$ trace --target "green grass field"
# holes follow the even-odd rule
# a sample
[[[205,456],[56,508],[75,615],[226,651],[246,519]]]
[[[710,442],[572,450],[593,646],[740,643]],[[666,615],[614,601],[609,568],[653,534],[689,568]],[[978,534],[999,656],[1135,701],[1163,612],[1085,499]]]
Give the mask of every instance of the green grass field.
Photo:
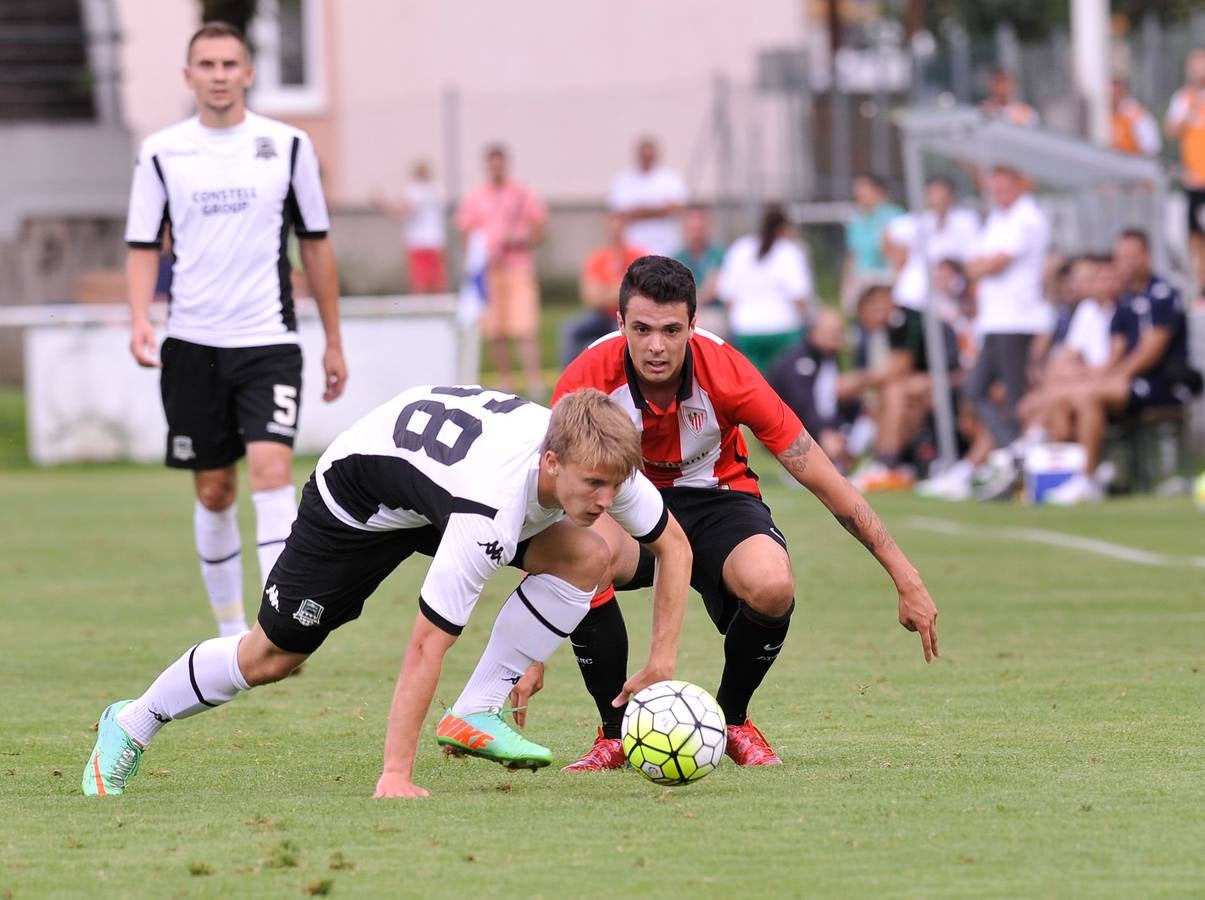
[[[416,778],[433,792],[426,801],[373,801],[385,716],[425,564],[411,559],[371,599],[361,620],[337,633],[299,676],[162,731],[125,797],[85,801],[78,786],[97,714],[111,700],[130,696],[212,626],[192,552],[188,480],[153,466],[0,471],[0,582],[4,584],[0,769],[0,896],[526,896],[1184,896],[1205,894],[1205,578],[1187,565],[1144,566],[992,535],[991,529],[1024,525],[1183,556],[1201,553],[1205,521],[1187,499],[1136,499],[1076,510],[934,504],[903,497],[884,498],[877,507],[925,576],[941,611],[941,661],[925,667],[917,638],[895,625],[895,595],[883,573],[807,494],[766,478],[766,494],[793,549],[800,602],[786,649],[754,702],[753,715],[787,763],[777,770],[741,770],[727,763],[697,786],[659,789],[631,771],[572,777],[553,770],[512,774],[484,761],[443,759],[430,738],[422,747]],[[547,688],[532,707],[528,729],[566,762],[590,743],[595,718],[570,654],[561,649],[549,665]],[[447,666],[438,695],[449,701],[459,692],[513,576],[496,577]],[[721,643],[696,601],[687,619],[678,675],[715,690]],[[647,597],[622,597],[638,658],[648,635]],[[976,525],[973,535],[944,536],[916,527],[916,515]]]

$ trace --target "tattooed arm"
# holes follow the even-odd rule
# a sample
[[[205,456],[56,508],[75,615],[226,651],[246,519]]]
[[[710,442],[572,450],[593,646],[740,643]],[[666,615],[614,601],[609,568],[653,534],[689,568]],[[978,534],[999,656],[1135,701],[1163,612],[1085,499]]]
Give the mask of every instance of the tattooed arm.
[[[886,527],[863,496],[837,470],[824,452],[804,429],[790,446],[777,455],[781,464],[801,485],[809,489],[825,506],[843,527],[869,550],[891,577],[899,593],[899,622],[908,630],[920,632],[926,662],[938,654],[936,624],[937,610],[919,574],[892,538]]]

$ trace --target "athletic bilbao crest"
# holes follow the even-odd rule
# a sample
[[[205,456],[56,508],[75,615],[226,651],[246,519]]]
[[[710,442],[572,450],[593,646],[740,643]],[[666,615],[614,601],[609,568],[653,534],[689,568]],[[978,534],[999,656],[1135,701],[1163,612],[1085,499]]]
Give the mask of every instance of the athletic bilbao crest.
[[[696,435],[700,435],[706,423],[706,414],[704,410],[691,407],[682,407],[682,417],[690,431]]]

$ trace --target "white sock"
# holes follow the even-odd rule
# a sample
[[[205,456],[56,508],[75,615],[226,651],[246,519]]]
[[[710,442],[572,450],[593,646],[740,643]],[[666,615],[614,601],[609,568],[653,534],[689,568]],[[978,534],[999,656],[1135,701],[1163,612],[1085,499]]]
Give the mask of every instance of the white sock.
[[[256,513],[256,531],[257,549],[260,572],[260,587],[263,588],[290,532],[297,510],[294,486],[290,484],[279,488],[254,492],[252,498]]]
[[[515,682],[534,661],[545,661],[585,617],[594,591],[581,590],[561,579],[547,574],[529,576],[519,585],[504,604],[495,621],[489,641],[473,673],[453,708],[458,715],[501,709]]]
[[[225,510],[211,512],[197,500],[194,511],[194,535],[202,576],[211,606],[218,622],[220,634],[224,636],[247,630],[242,598],[241,542],[237,520],[237,505],[233,504]]]
[[[135,742],[144,748],[163,725],[174,719],[186,718],[230,701],[240,692],[250,689],[237,664],[237,650],[242,634],[210,639],[194,646],[160,674],[143,695],[129,703],[117,714],[117,721]]]

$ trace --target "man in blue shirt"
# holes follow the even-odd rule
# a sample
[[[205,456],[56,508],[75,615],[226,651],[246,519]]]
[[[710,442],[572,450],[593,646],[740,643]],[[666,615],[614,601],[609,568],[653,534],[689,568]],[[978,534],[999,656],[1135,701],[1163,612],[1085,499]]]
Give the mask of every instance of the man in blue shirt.
[[[1201,391],[1201,375],[1189,366],[1187,352],[1187,325],[1184,302],[1179,292],[1166,280],[1152,273],[1148,238],[1142,230],[1128,229],[1115,241],[1114,262],[1125,285],[1111,323],[1111,360],[1102,377],[1079,382],[1071,387],[1052,412],[1051,437],[1056,440],[1074,440],[1083,445],[1086,453],[1085,470],[1046,495],[1051,502],[1068,505],[1103,498],[1103,489],[1091,478],[1099,461],[1109,417],[1132,414],[1145,408],[1178,405]]]
[[[890,221],[904,214],[904,210],[888,200],[886,183],[876,175],[862,172],[853,179],[853,196],[858,210],[845,225],[846,254],[842,274],[842,295],[844,308],[850,312],[856,302],[858,289],[869,279],[891,277],[891,267],[883,252],[884,234]]]

